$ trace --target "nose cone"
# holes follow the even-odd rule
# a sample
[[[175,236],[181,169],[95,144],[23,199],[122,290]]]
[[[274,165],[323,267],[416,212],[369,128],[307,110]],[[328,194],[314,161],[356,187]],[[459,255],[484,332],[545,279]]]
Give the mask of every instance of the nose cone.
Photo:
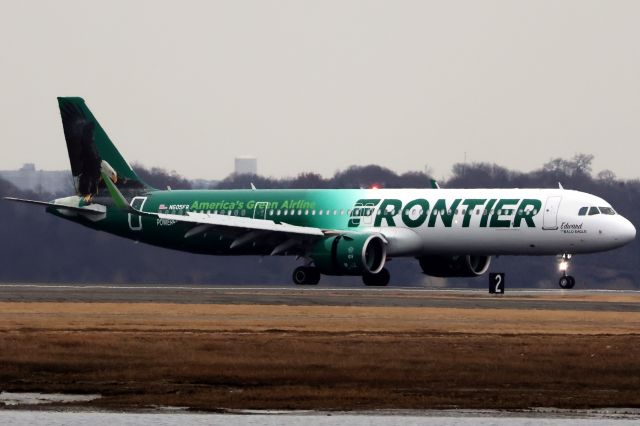
[[[635,240],[636,234],[636,229],[630,221],[625,218],[621,217],[621,222],[618,234],[619,241],[623,244],[627,244]]]

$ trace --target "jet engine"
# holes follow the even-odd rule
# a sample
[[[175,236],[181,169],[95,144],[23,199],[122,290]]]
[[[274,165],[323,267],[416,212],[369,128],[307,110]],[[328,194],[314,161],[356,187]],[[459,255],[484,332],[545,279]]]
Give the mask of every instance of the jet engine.
[[[427,275],[438,277],[474,277],[482,275],[488,270],[491,260],[491,256],[464,255],[448,256],[441,256],[436,255],[432,256],[423,256],[418,258],[422,270]]]
[[[327,275],[353,275],[376,274],[383,269],[386,259],[386,240],[379,234],[346,234],[335,236],[327,237],[315,244],[312,249],[310,255],[319,271]]]

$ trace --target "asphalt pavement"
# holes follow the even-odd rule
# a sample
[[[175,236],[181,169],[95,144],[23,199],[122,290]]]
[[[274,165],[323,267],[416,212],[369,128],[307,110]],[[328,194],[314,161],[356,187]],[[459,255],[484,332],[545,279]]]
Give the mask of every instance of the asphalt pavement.
[[[486,291],[462,289],[387,288],[335,288],[286,286],[278,287],[254,286],[236,286],[136,285],[71,285],[49,284],[0,284],[0,302],[90,302],[145,303],[220,304],[251,304],[305,306],[361,306],[455,308],[470,309],[524,309],[626,312],[640,312],[640,291],[546,290],[509,290],[503,295],[490,295]]]

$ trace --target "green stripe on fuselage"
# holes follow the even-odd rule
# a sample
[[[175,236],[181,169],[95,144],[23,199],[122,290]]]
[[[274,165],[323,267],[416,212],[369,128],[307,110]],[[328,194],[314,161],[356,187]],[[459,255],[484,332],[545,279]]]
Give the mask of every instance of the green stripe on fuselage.
[[[342,230],[366,227],[404,226],[409,228],[426,227],[441,227],[450,228],[456,226],[467,228],[473,226],[484,228],[526,227],[535,227],[534,217],[541,211],[542,202],[536,199],[496,198],[441,198],[442,191],[433,191],[429,197],[401,200],[397,191],[388,190],[389,198],[384,197],[386,191],[349,190],[243,190],[204,191],[152,191],[145,205],[145,211],[175,214],[185,214],[189,212],[203,212],[272,220],[302,226]],[[418,212],[416,216],[411,216],[411,211]]]

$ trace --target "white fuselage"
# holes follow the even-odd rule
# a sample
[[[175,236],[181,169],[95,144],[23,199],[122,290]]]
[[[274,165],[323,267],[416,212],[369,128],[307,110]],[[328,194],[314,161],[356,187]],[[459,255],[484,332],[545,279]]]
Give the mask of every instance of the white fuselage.
[[[614,212],[609,203],[598,197],[582,192],[560,189],[443,189],[422,191],[390,190],[367,191],[367,195],[384,200],[372,209],[370,218],[362,217],[362,222],[358,227],[362,232],[366,229],[382,234],[388,240],[388,255],[393,256],[416,256],[432,254],[525,255],[539,255],[587,253],[609,250],[625,245],[635,238],[636,228],[625,218]],[[523,200],[537,200],[539,204],[523,203]],[[385,203],[389,198],[394,201]]]

